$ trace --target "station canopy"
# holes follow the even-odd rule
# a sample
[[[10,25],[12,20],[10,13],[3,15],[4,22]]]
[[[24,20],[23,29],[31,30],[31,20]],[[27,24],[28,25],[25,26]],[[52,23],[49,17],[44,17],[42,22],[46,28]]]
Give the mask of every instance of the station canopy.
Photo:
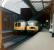
[[[2,7],[3,7],[11,11],[15,12],[15,13],[20,14],[22,12],[20,11],[21,10],[21,8],[29,8],[31,6],[27,5],[24,1],[24,0],[3,0],[3,2],[2,2]],[[29,0],[32,6],[35,8],[36,11],[39,11],[45,8],[46,6],[48,6],[50,3],[51,0]],[[26,1],[26,0],[25,0]],[[28,0],[27,0],[28,1]]]

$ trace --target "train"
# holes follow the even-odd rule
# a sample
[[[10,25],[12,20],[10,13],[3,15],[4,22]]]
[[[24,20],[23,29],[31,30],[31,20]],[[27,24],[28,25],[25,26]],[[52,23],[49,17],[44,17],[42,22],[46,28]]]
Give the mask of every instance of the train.
[[[19,16],[15,22],[14,20],[14,31],[17,32],[21,32],[22,35],[22,31],[24,33],[33,34],[39,31],[41,27],[41,25],[39,21],[37,19],[36,21],[36,16],[33,16],[33,14],[30,8],[21,8],[21,12],[20,17]],[[29,12],[29,13],[28,14],[28,12]]]
[[[41,26],[40,25],[38,21],[33,20],[27,21],[20,20],[16,22],[14,22],[14,30],[18,32],[24,32],[25,34],[25,32],[33,34],[39,31]]]

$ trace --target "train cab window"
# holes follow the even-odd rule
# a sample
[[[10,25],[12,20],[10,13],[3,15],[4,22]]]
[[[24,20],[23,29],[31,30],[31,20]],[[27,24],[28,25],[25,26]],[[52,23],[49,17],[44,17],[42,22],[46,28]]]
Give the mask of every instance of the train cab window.
[[[16,25],[20,27],[21,25],[21,23],[19,23]]]
[[[17,26],[17,23],[14,25]]]
[[[35,26],[35,21],[28,21],[28,26]]]
[[[28,21],[28,26],[38,26],[39,24],[39,22],[37,21]]]

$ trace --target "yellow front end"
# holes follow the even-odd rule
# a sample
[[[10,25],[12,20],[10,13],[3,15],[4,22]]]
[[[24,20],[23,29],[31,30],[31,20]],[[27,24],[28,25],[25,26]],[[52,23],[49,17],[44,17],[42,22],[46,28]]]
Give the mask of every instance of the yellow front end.
[[[19,26],[16,27],[15,25],[14,30],[25,30],[25,26],[23,26],[17,27]]]
[[[15,22],[14,25],[14,30],[19,30],[17,31],[22,30],[23,32],[26,28],[27,31],[31,31],[36,32],[40,29],[39,28],[36,24],[36,26],[31,25],[35,22],[31,23],[29,20],[28,24],[30,25],[26,26],[26,22],[22,21],[18,22]]]

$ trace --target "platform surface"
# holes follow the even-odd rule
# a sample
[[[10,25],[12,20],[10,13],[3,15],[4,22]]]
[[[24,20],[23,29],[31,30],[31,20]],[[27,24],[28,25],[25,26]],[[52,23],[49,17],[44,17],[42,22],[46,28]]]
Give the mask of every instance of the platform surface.
[[[53,35],[51,33],[42,31],[40,32],[28,40],[24,42],[20,45],[13,49],[14,50],[54,50],[54,38],[50,37]]]

